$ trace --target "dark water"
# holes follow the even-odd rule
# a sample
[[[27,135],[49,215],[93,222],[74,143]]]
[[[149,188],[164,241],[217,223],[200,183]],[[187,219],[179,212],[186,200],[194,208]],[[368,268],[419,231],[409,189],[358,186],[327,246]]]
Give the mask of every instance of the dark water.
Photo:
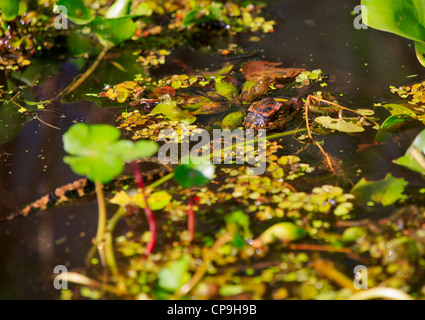
[[[356,30],[353,25],[354,17],[350,14],[359,1],[340,1],[336,0],[306,1],[270,1],[265,13],[277,22],[276,32],[255,43],[249,41],[249,36],[241,36],[239,40],[241,46],[247,50],[256,52],[256,57],[274,61],[282,61],[286,67],[296,66],[311,69],[322,68],[330,77],[326,91],[335,91],[343,94],[340,101],[349,107],[371,108],[374,102],[388,101],[396,98],[388,94],[390,85],[400,85],[425,78],[425,72],[416,59],[411,42],[392,35],[374,30]],[[0,225],[0,298],[38,299],[58,297],[58,293],[53,287],[51,277],[54,266],[59,264],[74,268],[82,267],[84,255],[96,230],[96,203],[89,198],[85,204],[54,209],[26,218]],[[89,123],[110,123],[113,119],[113,113],[90,102],[82,101],[74,104],[62,105],[55,103],[48,108],[55,112],[46,112],[42,114],[44,121],[60,128],[60,131],[44,125],[37,120],[32,120],[12,141],[0,146],[0,215],[4,216],[40,196],[77,178],[62,161],[64,154],[61,141],[62,135],[73,122],[83,120]],[[359,144],[373,142],[373,136],[365,134],[360,138],[343,135],[333,135],[325,138],[326,151],[344,161],[345,166],[362,170],[362,175],[372,179],[382,179],[388,171],[397,176],[405,175],[414,186],[421,183],[418,177],[391,163],[392,160],[404,153],[404,149],[392,144],[367,149],[361,152],[357,148]],[[176,51],[177,57],[191,67],[209,67],[211,63],[220,64],[224,59],[209,57],[186,49]],[[54,91],[65,84],[68,74],[63,72],[56,77],[40,85],[37,96],[45,98],[51,97]],[[171,63],[159,68],[158,73],[169,73],[180,72],[179,67]],[[403,135],[402,140],[410,141],[422,129],[418,126]]]

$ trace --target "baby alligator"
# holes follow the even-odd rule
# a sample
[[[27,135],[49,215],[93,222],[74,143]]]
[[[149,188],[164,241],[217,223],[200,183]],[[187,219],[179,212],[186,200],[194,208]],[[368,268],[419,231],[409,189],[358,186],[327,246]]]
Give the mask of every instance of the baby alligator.
[[[24,217],[37,212],[42,211],[47,209],[69,201],[72,199],[79,198],[93,194],[95,190],[95,183],[85,178],[83,178],[58,188],[54,191],[43,196],[25,207],[25,208],[18,212],[5,217],[0,218],[0,223],[14,220],[20,217]],[[141,175],[145,183],[146,182],[158,179],[164,176],[172,171],[172,169],[168,167],[164,167],[152,170]],[[127,184],[133,184],[135,180],[134,176],[124,176],[104,185],[104,190],[110,190],[122,187]]]

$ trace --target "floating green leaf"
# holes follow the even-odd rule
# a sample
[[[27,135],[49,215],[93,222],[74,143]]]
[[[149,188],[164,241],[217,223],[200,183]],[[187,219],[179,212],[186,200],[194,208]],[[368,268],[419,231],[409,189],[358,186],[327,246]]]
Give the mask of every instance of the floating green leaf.
[[[408,108],[398,104],[386,104],[382,106],[387,109],[392,115],[397,115],[404,114],[408,115],[412,117],[416,117],[416,113],[412,110]]]
[[[354,194],[356,198],[366,203],[372,201],[376,203],[380,203],[385,206],[390,205],[394,203],[399,200],[405,199],[408,197],[403,194],[404,190],[408,183],[408,182],[401,178],[394,178],[389,172],[385,178],[385,179],[378,181],[368,181],[364,178],[359,181],[352,189],[350,193]]]
[[[377,134],[375,139],[379,142],[385,141],[389,139],[391,137],[390,134],[399,131],[400,129],[415,120],[410,115],[404,114],[397,114],[391,116],[385,120],[383,124],[381,126],[378,133]]]
[[[123,162],[128,161],[132,161],[140,158],[152,156],[158,149],[157,143],[150,141],[140,141],[136,143],[123,140],[118,140],[120,136],[120,131],[116,128],[109,125],[89,125],[81,123],[72,126],[63,136],[64,150],[72,155],[64,157],[64,162],[70,165],[74,172],[86,176],[92,180],[105,183],[110,181],[120,174],[121,174],[124,168]]]
[[[217,79],[215,86],[216,91],[222,96],[229,100],[231,100],[235,98],[238,92],[237,88],[235,86],[224,81],[218,81]]]
[[[315,122],[316,122],[329,129],[334,130],[341,131],[339,132],[354,133],[362,132],[366,129],[356,124],[351,123],[343,119],[337,118],[333,118],[326,116],[315,117]]]
[[[418,173],[423,174],[425,173],[425,130],[423,130],[415,139],[412,144],[408,149],[405,155],[401,157],[394,161],[394,162],[407,168]]]
[[[241,126],[245,116],[243,112],[239,111],[238,111],[228,114],[222,121],[222,129],[228,129],[232,131],[238,127]]]
[[[151,112],[151,114],[163,114],[168,120],[177,121],[187,121],[190,123],[194,123],[192,122],[196,121],[196,117],[193,116],[188,113],[188,111],[180,109],[175,101],[166,101],[159,103]]]

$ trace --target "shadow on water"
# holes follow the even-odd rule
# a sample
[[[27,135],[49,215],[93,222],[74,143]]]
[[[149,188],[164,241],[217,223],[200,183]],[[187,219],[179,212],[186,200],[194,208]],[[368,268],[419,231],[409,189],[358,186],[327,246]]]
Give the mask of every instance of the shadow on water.
[[[283,1],[269,1],[266,13],[277,22],[276,33],[264,36],[260,42],[249,42],[249,36],[241,36],[239,44],[249,52],[255,50],[261,59],[282,61],[286,67],[303,66],[309,69],[321,68],[330,76],[326,90],[341,93],[340,102],[350,107],[372,107],[373,103],[393,99],[388,93],[389,85],[398,85],[425,78],[425,73],[416,59],[411,42],[392,35],[373,30],[356,30],[353,25],[354,17],[350,14],[359,1]],[[0,268],[0,298],[55,298],[59,293],[53,289],[52,274],[54,266],[59,264],[75,268],[83,265],[83,260],[96,229],[96,205],[93,199],[88,199],[85,205],[56,208],[27,218],[0,225],[0,250],[2,257]],[[47,107],[48,111],[41,113],[43,121],[62,129],[57,130],[47,126],[35,119],[29,122],[12,141],[0,146],[0,215],[4,216],[40,196],[78,178],[63,161],[62,135],[73,122],[82,120],[88,123],[112,123],[113,112],[101,108],[90,102],[82,101],[74,104],[62,105],[56,102]],[[414,184],[420,184],[420,178],[395,165],[391,161],[406,151],[395,144],[372,147],[359,151],[359,145],[372,143],[373,133],[358,138],[345,135],[333,135],[325,138],[326,150],[343,161],[344,165],[354,171],[362,169],[361,175],[371,179],[382,179],[388,171],[395,176],[405,176]],[[179,59],[191,67],[210,67],[212,62],[218,64],[223,60],[184,50],[179,53]],[[59,80],[71,76],[63,67],[58,76],[38,86],[38,98],[48,98],[58,89]],[[159,68],[158,73],[173,73],[180,69],[174,64],[168,64]],[[419,126],[401,136],[405,141],[409,141],[423,128]],[[418,76],[410,79],[411,74]]]

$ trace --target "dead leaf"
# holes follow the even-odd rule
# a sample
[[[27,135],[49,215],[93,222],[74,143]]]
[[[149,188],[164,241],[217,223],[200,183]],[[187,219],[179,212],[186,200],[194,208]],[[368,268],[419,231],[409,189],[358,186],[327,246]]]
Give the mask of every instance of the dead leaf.
[[[242,66],[241,70],[247,80],[260,81],[265,78],[269,78],[273,80],[296,77],[300,72],[306,71],[305,69],[299,68],[278,68],[282,63],[278,62],[258,61],[249,61]]]

